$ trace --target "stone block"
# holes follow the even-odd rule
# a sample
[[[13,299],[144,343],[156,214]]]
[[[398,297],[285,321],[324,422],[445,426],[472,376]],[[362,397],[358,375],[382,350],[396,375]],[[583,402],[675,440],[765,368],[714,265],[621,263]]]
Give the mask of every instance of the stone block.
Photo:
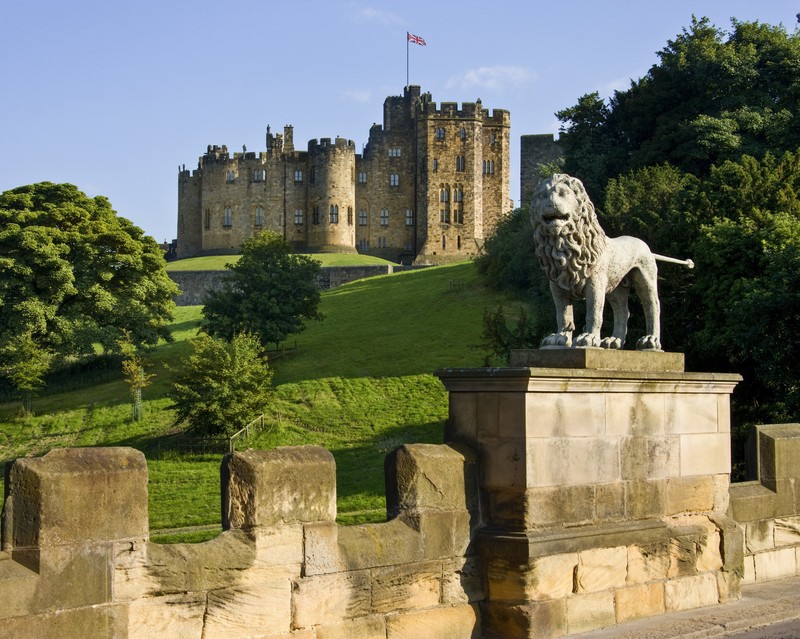
[[[476,403],[477,433],[478,441],[483,441],[484,438],[496,437],[500,436],[500,420],[499,405],[500,398],[506,394],[490,392],[480,392],[473,394],[476,398]],[[517,425],[519,434],[524,433],[524,422]],[[469,444],[471,443],[467,440],[451,438],[444,441],[463,441]],[[511,424],[506,423],[505,428],[511,430]],[[473,447],[478,448],[477,441]]]
[[[800,544],[800,517],[787,517],[774,520],[774,541],[776,547]]]
[[[424,557],[421,533],[408,525],[404,518],[396,518],[388,522],[380,524],[366,524],[351,526],[339,526],[334,523],[309,524],[305,526],[305,553],[304,574],[307,576],[421,561]],[[451,528],[441,532],[452,537],[453,533]]]
[[[602,548],[586,550],[579,553],[579,559],[575,579],[577,589],[579,593],[599,591],[623,587],[626,583],[627,571],[627,550],[624,546],[609,548]]]
[[[569,486],[530,488],[525,492],[525,501],[524,524],[526,528],[533,528],[543,526],[558,526],[590,523],[594,521],[595,513],[595,487],[590,485]]]
[[[39,578],[36,590],[33,612],[46,612],[107,603],[111,602],[112,562],[113,544],[108,544],[87,545],[53,546],[42,548],[38,551],[39,565]]]
[[[565,636],[567,632],[566,599],[534,602],[524,604],[508,604],[489,601],[482,605],[483,639],[556,639]]]
[[[740,484],[734,484],[730,486],[730,501],[728,511],[729,516],[737,522],[747,522],[774,518],[776,514],[776,496],[774,492],[757,482],[747,482]]]
[[[643,545],[633,545],[628,547],[628,555],[627,562],[628,570],[626,583],[630,585],[637,585],[652,581],[667,579],[671,558],[668,541],[662,541]]]
[[[470,513],[466,511],[452,511],[448,512],[424,512],[414,518],[421,535],[422,557],[427,560],[463,556],[467,551],[471,542],[470,519]]]
[[[667,480],[661,479],[657,480],[639,480],[624,482],[625,492],[625,512],[627,519],[632,520],[653,519],[663,517],[667,511],[666,494]]]
[[[784,424],[780,425],[763,425],[757,427],[759,442],[761,479],[763,483],[772,480],[790,479],[800,477],[800,424]]]
[[[325,626],[320,626],[315,629],[315,635],[316,639],[386,639],[386,622],[384,616],[372,616],[351,620],[345,623]]]
[[[724,472],[713,476],[714,485],[713,510],[716,513],[725,513],[729,510],[730,496],[730,473]]]
[[[772,550],[775,546],[775,541],[774,537],[775,529],[775,522],[771,519],[766,519],[746,523],[744,527],[745,533],[746,549],[749,554],[752,554],[766,550]]]
[[[261,527],[255,530],[256,556],[256,561],[259,565],[278,566],[300,565],[304,559],[304,526],[300,524],[291,524],[289,525],[279,525],[272,527]]]
[[[477,414],[478,408],[477,393],[449,393],[449,414],[445,427],[446,441],[462,441],[471,445],[477,446]]]
[[[707,475],[700,476],[678,477],[668,479],[666,487],[666,514],[671,515],[689,512],[697,512],[712,511],[714,506],[715,486],[713,476]]]
[[[665,435],[665,395],[652,393],[607,393],[606,398],[606,435],[646,437],[657,437]]]
[[[619,438],[566,437],[545,439],[542,449],[542,478],[540,486],[565,486],[615,482],[621,480]]]
[[[481,621],[477,608],[467,604],[457,606],[436,608],[428,610],[422,610],[389,616],[386,622],[386,639],[418,639],[422,637],[426,639],[479,639],[481,635]]]
[[[526,406],[529,395],[523,393],[495,393],[494,403],[488,401],[485,407],[489,411],[496,405],[497,413],[497,435],[502,438],[510,438],[525,437],[530,427]]]
[[[797,575],[797,556],[794,548],[790,547],[785,547],[759,553],[754,555],[755,579],[758,582],[770,581]]]
[[[127,607],[127,634],[121,633],[120,636],[130,639],[152,639],[156,637],[181,637],[194,638],[202,636],[206,599],[205,593],[188,593],[186,594],[152,597],[131,602]],[[82,633],[73,636],[95,636]],[[114,635],[95,635],[99,636],[116,636]]]
[[[719,595],[717,587],[717,581],[715,575],[710,573],[672,579],[664,583],[665,595],[665,608],[667,612],[686,610],[717,604],[719,600]]]
[[[715,524],[721,535],[721,546],[722,566],[724,571],[730,572],[739,575],[743,574],[743,562],[745,546],[744,541],[744,528],[727,516],[716,513],[710,515],[709,519]]]
[[[714,573],[717,580],[717,585],[720,604],[739,600],[742,596],[742,592],[741,588],[743,571],[738,573],[725,571],[718,571]]]
[[[371,573],[372,593],[371,592],[372,612],[382,614],[394,613],[400,611],[433,607],[440,603],[442,568],[441,562],[427,562],[408,566],[399,566],[373,569]]]
[[[8,512],[6,526],[7,539],[14,549],[42,547],[94,541],[111,541],[123,539],[144,539],[148,536],[147,468],[142,452],[127,448],[80,448],[76,449],[54,449],[42,457],[17,459],[8,470]]]
[[[665,613],[664,584],[661,582],[651,582],[618,590],[615,592],[616,614],[616,622],[620,623]]]
[[[613,592],[608,591],[588,594],[578,595],[566,599],[567,630],[570,635],[599,629],[616,624],[614,596]]]
[[[597,393],[528,393],[525,398],[526,421],[527,425],[525,435],[529,438],[600,437],[605,435],[606,416],[604,395]]]
[[[292,627],[301,629],[321,625],[336,624],[355,618],[369,615],[371,611],[371,586],[368,570],[341,574],[321,575],[301,579],[295,582],[292,600],[293,606]]]
[[[699,433],[680,435],[680,473],[681,477],[730,473],[731,468],[730,445],[730,437],[728,433]]]
[[[697,568],[698,572],[705,572],[718,570],[722,568],[723,563],[720,549],[721,547],[721,540],[719,532],[715,530],[710,532],[702,538],[698,549]]]
[[[545,556],[531,559],[530,563],[520,564],[501,557],[494,557],[486,565],[489,600],[494,601],[528,601],[563,598],[572,594],[574,587],[574,577],[578,562],[577,552]]]
[[[477,501],[477,459],[471,451],[464,446],[437,445],[431,444],[409,444],[399,448],[395,453],[395,476],[397,484],[397,504],[387,504],[387,509],[391,512],[397,510],[467,510],[473,501]]]
[[[36,591],[40,576],[34,571],[11,559],[10,553],[0,552],[0,598],[0,619],[19,616],[28,614],[35,609]]]
[[[679,475],[679,437],[646,437],[637,436],[621,438],[621,472],[623,480],[647,480],[664,479]]]
[[[614,482],[616,483],[602,484],[597,485],[595,489],[595,520],[599,522],[605,522],[620,521],[625,518],[626,502],[626,486],[624,482]]]
[[[749,555],[744,557],[743,563],[742,584],[745,585],[756,583],[755,564],[755,559],[753,555]]]
[[[666,400],[666,427],[668,433],[679,434],[685,434],[718,433],[718,408],[717,395],[708,393],[676,393],[669,396]]]
[[[318,446],[302,446],[298,447],[283,447],[270,450],[249,450],[226,455],[222,464],[223,527],[247,529],[262,526],[336,520],[336,504],[335,462],[330,452]]]
[[[719,394],[717,397],[717,414],[718,432],[730,433],[731,416],[730,405],[730,396],[726,394]]]
[[[241,574],[255,565],[255,543],[242,530],[230,530],[223,533],[216,538],[201,544],[148,544],[147,550],[148,556],[147,567],[158,591],[164,593],[173,593],[208,590],[227,587],[239,580]]]
[[[442,587],[441,600],[443,605],[448,605],[479,602],[485,600],[485,592],[483,574],[477,557],[472,556],[447,560],[443,563],[442,576]]]
[[[510,354],[510,365],[514,367],[527,367],[590,370],[600,370],[612,372],[684,372],[684,353],[654,352],[588,348],[573,348],[571,349],[513,349]]]
[[[667,573],[669,578],[691,576],[697,573],[698,535],[684,535],[682,536],[674,537],[670,539],[668,548],[670,557],[670,565]]]
[[[103,637],[134,637],[126,632],[126,615],[123,607],[107,606],[74,609],[45,614],[0,619],[0,635],[5,639],[42,639],[84,637],[88,638]]]
[[[541,472],[538,460],[542,454],[537,455],[536,447],[541,445],[527,441],[522,438],[498,438],[484,440],[482,448],[482,464],[483,468],[482,487],[491,490],[495,488],[505,489],[512,488],[523,489],[529,482],[529,477],[535,477],[537,471]]]

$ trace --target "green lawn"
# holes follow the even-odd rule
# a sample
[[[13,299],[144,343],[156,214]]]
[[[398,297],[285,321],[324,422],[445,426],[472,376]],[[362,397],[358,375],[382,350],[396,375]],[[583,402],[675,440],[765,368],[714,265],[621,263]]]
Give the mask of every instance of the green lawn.
[[[167,271],[204,270],[224,270],[227,263],[236,263],[241,255],[217,255],[215,256],[207,256],[187,258],[180,260],[172,261],[167,263]],[[393,263],[375,256],[356,254],[308,254],[308,256],[320,262],[323,267],[332,266],[349,266],[384,265]]]
[[[481,288],[471,263],[418,270],[357,281],[323,293],[321,308],[326,320],[309,324],[306,331],[288,341],[288,349],[272,358],[275,375],[275,396],[267,411],[267,429],[238,448],[315,444],[331,449],[337,464],[337,492],[340,521],[347,523],[381,520],[385,506],[382,463],[385,454],[404,442],[440,442],[447,413],[447,393],[431,372],[442,367],[480,366],[484,357],[478,346],[484,308],[507,302]],[[167,393],[171,376],[191,350],[187,340],[197,332],[201,307],[177,307],[173,327],[174,342],[158,346],[149,357],[155,377],[153,385],[145,389],[144,421],[132,423],[126,388],[117,369],[111,368],[84,388],[45,393],[34,402],[35,417],[19,418],[17,403],[0,404],[0,462],[20,456],[42,454],[51,448],[67,446],[128,445],[144,451],[148,459],[151,530],[220,524],[219,469],[222,453],[191,456],[181,447],[181,430],[174,426]],[[187,536],[195,540],[214,535],[214,531]]]

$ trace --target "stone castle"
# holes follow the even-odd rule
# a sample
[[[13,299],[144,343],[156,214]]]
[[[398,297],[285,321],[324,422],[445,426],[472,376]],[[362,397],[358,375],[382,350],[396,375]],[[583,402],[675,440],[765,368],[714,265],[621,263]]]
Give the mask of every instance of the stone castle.
[[[362,153],[356,153],[354,142],[343,138],[310,140],[306,151],[295,150],[292,126],[286,126],[282,135],[267,130],[265,152],[230,153],[226,146],[208,146],[195,171],[179,170],[177,258],[238,252],[242,242],[261,229],[279,233],[301,252],[360,252],[399,262],[431,264],[472,258],[503,215],[511,211],[509,153],[510,113],[499,108],[490,113],[480,103],[436,103],[417,86],[406,86],[403,95],[385,98],[382,125],[374,124]]]

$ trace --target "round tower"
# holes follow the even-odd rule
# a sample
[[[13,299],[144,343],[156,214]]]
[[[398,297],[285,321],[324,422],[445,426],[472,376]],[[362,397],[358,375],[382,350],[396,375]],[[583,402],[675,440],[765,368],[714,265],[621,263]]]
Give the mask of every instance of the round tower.
[[[309,217],[307,248],[312,252],[355,252],[355,145],[353,141],[337,137],[334,142],[327,138],[310,141],[308,146],[310,171],[308,193]]]

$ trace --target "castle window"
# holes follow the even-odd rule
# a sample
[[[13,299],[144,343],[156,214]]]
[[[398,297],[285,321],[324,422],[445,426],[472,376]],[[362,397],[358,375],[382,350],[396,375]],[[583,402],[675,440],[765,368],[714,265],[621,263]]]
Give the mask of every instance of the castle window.
[[[433,162],[432,169],[434,172],[438,171],[438,159],[434,157]]]
[[[406,242],[404,245],[404,249],[406,252],[410,252],[413,251],[413,246],[412,242]]]
[[[300,209],[296,209],[294,212],[294,223],[297,225],[302,225],[303,223],[303,211]]]
[[[223,215],[223,228],[232,228],[232,209],[229,207],[225,207]]]
[[[405,222],[406,226],[413,226],[414,222],[414,219],[413,210],[409,209],[406,209],[405,214]]]
[[[494,160],[483,160],[483,175],[490,175],[494,174],[495,170],[495,165]]]
[[[295,183],[301,183],[303,180],[303,174],[302,170],[296,170],[294,174],[294,179]]]
[[[453,201],[456,202],[463,202],[463,191],[461,185],[456,185],[458,186],[454,187],[453,194]]]
[[[366,209],[362,209],[359,211],[358,218],[358,222],[359,226],[366,226],[368,223],[368,214]]]
[[[255,210],[254,221],[254,227],[263,227],[263,208],[258,206]]]
[[[442,127],[436,127],[435,130],[435,138],[440,140],[444,140],[445,138],[445,129]]]
[[[253,182],[263,182],[266,178],[266,169],[255,169],[253,172]]]
[[[450,198],[450,192],[449,187],[445,186],[444,186],[440,188],[440,202],[449,202]]]
[[[443,234],[442,239],[442,249],[445,250],[446,248],[446,238]]]
[[[388,149],[388,156],[391,157],[401,157],[401,148],[397,147],[393,147]]]
[[[456,224],[463,224],[464,221],[463,210],[459,208],[455,208],[453,211],[453,222]]]
[[[319,207],[315,206],[312,211],[312,224],[316,225],[320,224],[320,220]]]
[[[359,172],[358,175],[358,182],[364,185],[367,181],[367,173],[365,172]]]
[[[369,243],[367,239],[363,238],[358,240],[357,245],[357,249],[360,251],[369,251]]]
[[[456,170],[457,172],[461,172],[465,171],[465,160],[464,156],[456,156],[455,161]]]
[[[329,224],[338,224],[339,220],[339,216],[338,205],[330,205],[329,214]]]
[[[388,209],[384,207],[380,212],[380,225],[383,226],[388,226],[389,224],[389,211]]]
[[[440,223],[450,223],[450,210],[445,208],[441,208],[443,209],[440,209]]]
[[[496,132],[494,131],[493,130],[490,134],[490,142],[493,146],[496,142]]]
[[[387,242],[385,237],[379,237],[378,240],[378,248],[387,248]]]
[[[348,226],[353,226],[353,208],[348,206],[347,221]]]
[[[466,141],[467,137],[467,133],[466,128],[462,127],[460,133],[462,141]]]
[[[205,209],[204,216],[204,226],[205,230],[210,230],[211,226],[211,213],[209,209]]]
[[[312,168],[309,171],[309,183],[314,185],[315,181],[315,170],[316,169]]]
[[[235,180],[236,174],[235,176],[235,171],[227,171],[226,174],[226,182],[229,183],[233,183]]]
[[[390,177],[390,186],[399,186],[399,175],[397,174],[391,174]]]
[[[459,251],[461,248],[461,237],[460,234],[457,238],[457,247]]]

